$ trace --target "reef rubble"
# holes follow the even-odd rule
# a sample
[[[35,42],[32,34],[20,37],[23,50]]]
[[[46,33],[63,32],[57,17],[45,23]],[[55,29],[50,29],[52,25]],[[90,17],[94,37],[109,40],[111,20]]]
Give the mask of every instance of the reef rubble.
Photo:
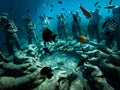
[[[51,53],[52,54],[46,53],[43,49],[43,42],[41,42],[41,48],[38,49],[34,44],[29,45],[28,48],[27,48],[22,51],[17,51],[12,57],[3,55],[4,54],[0,52],[0,90],[22,90],[20,89],[29,90],[120,90],[120,51],[108,48],[102,44],[97,44],[93,42],[91,42],[87,44],[81,44],[76,42],[75,40],[71,41],[62,41],[58,40],[54,45],[48,45],[48,48]],[[41,75],[40,72],[42,68],[46,67],[46,66],[50,67],[52,70],[53,75],[50,79],[45,76],[46,75]],[[82,65],[78,67],[77,65],[82,59],[86,58],[87,57],[89,58],[81,64]]]

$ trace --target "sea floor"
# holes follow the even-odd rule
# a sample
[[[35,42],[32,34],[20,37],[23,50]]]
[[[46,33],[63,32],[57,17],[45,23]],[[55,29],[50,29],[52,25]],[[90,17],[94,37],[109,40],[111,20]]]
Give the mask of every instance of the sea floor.
[[[1,69],[0,70],[0,77],[1,75],[0,82],[0,90],[22,90],[20,89],[29,90],[119,90],[120,88],[120,51],[117,51],[116,47],[110,48],[106,47],[104,41],[102,41],[99,44],[95,41],[91,41],[87,43],[83,44],[80,43],[76,40],[66,40],[68,41],[61,40],[57,40],[57,42],[55,43],[49,43],[47,44],[47,48],[49,51],[42,49],[45,48],[42,41],[41,41],[39,49],[33,44],[29,45],[27,48],[22,51],[17,51],[14,56],[5,57],[7,58],[8,62],[5,62],[1,57],[0,65]],[[43,67],[50,67],[52,70],[53,75],[52,78],[48,79],[45,75],[41,75],[40,72]]]

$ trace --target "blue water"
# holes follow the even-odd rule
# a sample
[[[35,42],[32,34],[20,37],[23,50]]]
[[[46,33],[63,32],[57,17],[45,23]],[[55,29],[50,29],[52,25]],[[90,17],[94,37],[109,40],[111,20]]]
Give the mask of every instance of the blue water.
[[[108,60],[107,64],[109,63],[112,64],[117,64],[117,58],[119,62],[119,58],[120,52],[118,52],[120,49],[120,36],[116,31],[120,32],[120,14],[117,16],[119,16],[119,20],[115,20],[115,22],[110,22],[114,25],[110,25],[113,29],[115,25],[118,26],[114,35],[114,29],[112,34],[113,36],[107,37],[107,34],[105,37],[105,29],[102,29],[102,26],[104,22],[105,22],[107,17],[113,17],[112,9],[105,9],[104,7],[108,5],[109,5],[110,0],[4,0],[0,0],[0,17],[3,11],[4,12],[8,13],[9,18],[14,21],[16,26],[17,26],[18,30],[17,34],[22,48],[20,51],[14,53],[15,58],[6,54],[6,47],[5,42],[6,44],[5,33],[0,29],[0,53],[1,55],[1,50],[4,55],[9,57],[11,61],[26,63],[21,61],[23,60],[27,57],[32,58],[27,60],[29,64],[30,62],[31,66],[36,66],[37,69],[43,67],[49,67],[53,69],[53,73],[55,77],[60,71],[67,71],[71,73],[73,71],[77,72],[77,70],[82,73],[88,73],[92,76],[90,72],[92,72],[91,69],[95,69],[97,73],[96,78],[98,73],[97,70],[103,72],[97,68],[99,68],[104,70],[104,67],[107,72],[108,76],[109,74],[109,67],[111,71],[112,69],[113,71],[115,67],[116,72],[119,72],[118,67],[120,66],[112,66],[106,65],[102,66],[101,62],[107,61]],[[49,19],[49,28],[53,33],[58,34],[57,30],[57,26],[58,24],[56,15],[62,12],[63,12],[66,18],[65,23],[66,21],[66,25],[65,29],[67,33],[67,37],[63,40],[57,37],[55,43],[53,42],[47,43],[47,49],[51,50],[48,52],[44,50],[45,44],[44,46],[42,35],[43,31],[41,27],[40,22],[39,16],[45,14],[54,19]],[[88,27],[90,19],[86,18],[81,9],[80,10],[80,5],[81,5],[86,9],[91,12],[95,11],[98,5],[99,7],[100,5],[100,11],[99,13],[101,17],[102,17],[100,22],[98,25],[100,32],[100,38],[97,34],[94,38],[91,39],[89,33],[90,35],[90,31],[88,31]],[[39,42],[39,47],[34,46],[30,48],[30,45],[28,45],[28,40],[24,21],[23,23],[22,17],[25,15],[31,15],[34,23],[35,23],[36,27],[35,31]],[[84,35],[87,39],[84,44],[75,38],[72,32],[72,24],[73,19],[71,14],[69,13],[71,12],[75,13],[78,10],[81,17],[80,28],[82,35]],[[110,78],[111,82],[110,85],[116,87],[113,87],[117,90],[116,88],[119,87],[120,90],[119,84],[118,86],[117,81],[118,83],[119,81],[111,79],[111,75]],[[120,9],[120,0],[112,0],[112,5],[119,6],[119,11]],[[89,62],[83,60],[88,56],[90,58],[87,60],[93,62],[91,63],[87,63]],[[79,61],[82,61],[82,67],[78,66]],[[109,48],[104,45],[108,45],[110,44],[111,46]],[[98,1],[100,2],[95,6],[94,4]],[[111,58],[115,59],[115,61],[112,61]],[[85,77],[90,78],[92,78],[86,75]],[[116,82],[115,85],[114,85],[112,81]],[[1,77],[1,73],[5,73],[0,71],[0,75]],[[101,65],[100,68],[97,64]],[[62,1],[59,4],[58,1]],[[94,32],[96,31],[94,30],[90,30]],[[106,40],[107,44],[104,44]],[[79,80],[84,78],[80,78],[77,80]],[[2,60],[1,57],[0,55],[0,60]],[[92,85],[89,86],[94,88]],[[111,42],[112,43],[113,42],[113,46],[112,46]],[[85,69],[89,71],[84,71]],[[38,66],[35,64],[39,64]],[[87,89],[85,90],[89,90],[91,89]],[[118,38],[114,38],[115,37],[115,36]],[[34,43],[31,44],[35,44],[35,41]],[[99,84],[98,87],[96,88],[99,88]],[[77,34],[79,33],[78,31]],[[115,54],[116,56],[113,55]],[[87,69],[85,68],[88,67]],[[85,85],[81,86],[82,87]],[[111,39],[113,39],[113,41]]]
[[[49,20],[50,24],[49,28],[54,32],[56,33],[58,31],[56,30],[57,20],[56,15],[62,12],[64,12],[66,19],[66,31],[71,32],[71,29],[72,17],[69,12],[71,12],[75,13],[78,9],[81,17],[81,21],[80,24],[83,32],[87,32],[87,28],[89,20],[89,18],[88,20],[80,9],[79,6],[81,5],[91,12],[94,11],[97,7],[98,6],[100,6],[100,11],[99,13],[102,17],[102,21],[101,19],[99,27],[101,28],[102,23],[104,22],[106,17],[112,16],[112,10],[111,8],[109,14],[108,11],[110,9],[107,9],[103,8],[107,5],[109,5],[110,0],[61,0],[62,1],[62,4],[59,4],[58,1],[61,1],[59,0],[0,0],[0,15],[3,12],[7,12],[9,16],[10,19],[14,21],[16,26],[18,27],[18,31],[17,34],[21,43],[27,42],[24,40],[27,39],[26,31],[24,29],[24,22],[22,20],[22,16],[26,15],[27,14],[31,15],[36,26],[36,32],[39,33],[38,36],[39,40],[42,40],[41,32],[42,34],[41,26],[39,25],[40,21],[39,16],[43,14],[47,14],[46,15],[53,18],[54,19]],[[5,47],[4,42],[5,44],[5,38],[4,31],[3,33],[0,29],[0,50],[4,51],[6,50]],[[112,5],[119,6],[120,4],[120,0],[112,0]],[[100,2],[97,4],[99,5],[95,6],[93,5],[98,1]],[[64,10],[60,9],[62,8],[66,9]],[[53,9],[53,11],[49,11],[52,9]],[[53,5],[53,7],[50,6]],[[29,12],[26,11],[29,10]],[[105,37],[101,38],[104,39],[104,38]]]

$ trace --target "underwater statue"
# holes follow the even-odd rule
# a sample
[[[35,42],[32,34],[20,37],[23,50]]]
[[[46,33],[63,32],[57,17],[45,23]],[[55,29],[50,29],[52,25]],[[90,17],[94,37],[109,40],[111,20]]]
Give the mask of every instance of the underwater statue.
[[[67,38],[65,27],[65,18],[64,13],[61,13],[57,15],[57,21],[58,19],[57,24],[57,30],[59,39],[63,40]]]
[[[106,43],[105,43],[107,47],[112,48],[114,45],[115,38],[117,37],[117,32],[119,31],[118,28],[118,21],[113,18],[114,17],[110,17],[103,23],[102,28],[103,30],[104,28],[104,31],[105,35],[104,33]],[[119,36],[119,35],[118,34],[118,36]]]
[[[45,15],[47,14],[42,14],[44,15],[40,15],[39,18],[41,22],[40,23],[40,24],[42,28],[43,31],[44,29],[49,27],[49,23],[48,16]]]
[[[73,20],[72,23],[72,33],[74,38],[75,38],[80,35],[81,35],[80,24],[81,18],[79,14],[79,11],[75,11],[77,12],[74,14],[71,12]]]
[[[15,49],[14,44],[18,50],[21,50],[21,45],[20,47],[19,40],[17,34],[16,34],[18,30],[17,29],[16,25],[15,25],[14,21],[13,21],[8,18],[8,14],[7,13],[3,13],[0,17],[0,26],[1,30],[5,32],[6,43],[5,44],[7,48],[7,50],[10,55],[13,54],[14,54],[15,51],[13,50]]]
[[[31,16],[27,15],[25,16],[22,17],[22,18],[25,23],[25,28],[27,31],[27,33],[28,37],[27,35],[28,40],[28,44],[32,44],[32,40],[34,40],[34,41],[38,48],[39,46],[39,45],[37,37],[35,30],[36,30],[36,27],[33,21]]]
[[[98,8],[93,12],[92,13],[92,17],[89,22],[88,25],[88,33],[91,40],[93,39],[97,39],[98,42],[100,42],[100,36],[99,23],[102,17],[99,15],[99,12],[100,8]]]
[[[118,8],[114,8],[112,11],[113,17],[117,22],[117,27],[115,31],[116,40],[117,44],[117,49],[120,50],[120,33],[119,35],[120,31],[120,5]]]

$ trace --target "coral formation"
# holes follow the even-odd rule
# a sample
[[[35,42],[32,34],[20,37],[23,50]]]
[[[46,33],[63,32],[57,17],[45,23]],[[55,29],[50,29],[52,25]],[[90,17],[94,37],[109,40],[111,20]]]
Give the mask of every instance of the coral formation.
[[[67,43],[58,40],[54,46],[48,48],[51,52],[51,55],[47,54],[46,52],[42,53],[38,53],[38,50],[36,46],[32,44],[28,46],[25,50],[16,52],[13,57],[8,56],[8,57],[4,56],[1,52],[0,55],[0,84],[0,90],[22,90],[20,89],[29,90],[86,90],[116,90],[120,89],[119,85],[120,83],[120,60],[119,51],[114,51],[111,49],[95,44],[83,44],[82,47],[76,43],[76,41],[67,41]],[[51,69],[53,76],[50,77],[52,78],[47,78],[48,76],[40,73],[43,67],[44,68],[46,67],[51,67]],[[79,61],[89,56],[89,58],[80,65],[82,66],[76,67],[79,62]],[[40,48],[39,52],[43,52],[43,47]],[[80,51],[83,46],[84,52]],[[43,46],[43,42],[41,42],[41,47],[42,45]],[[61,51],[62,49],[66,48],[65,50]],[[70,50],[71,46],[73,49]],[[42,73],[44,73],[43,70]]]

